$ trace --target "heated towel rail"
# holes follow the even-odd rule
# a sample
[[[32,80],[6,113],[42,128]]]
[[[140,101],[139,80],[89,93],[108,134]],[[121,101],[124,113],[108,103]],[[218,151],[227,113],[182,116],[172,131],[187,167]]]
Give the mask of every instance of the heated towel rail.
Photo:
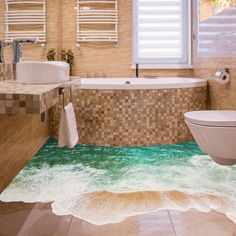
[[[38,42],[45,43],[46,41],[46,0],[5,0],[5,41],[10,42],[14,39],[33,39]]]
[[[81,42],[113,42],[118,43],[118,0],[77,0],[77,42],[79,47]]]

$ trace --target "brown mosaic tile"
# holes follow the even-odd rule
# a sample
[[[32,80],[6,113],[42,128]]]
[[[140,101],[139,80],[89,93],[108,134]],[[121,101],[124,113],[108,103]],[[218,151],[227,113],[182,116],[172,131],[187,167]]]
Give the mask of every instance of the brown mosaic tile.
[[[5,100],[6,98],[6,94],[0,94],[0,100]]]
[[[0,81],[0,114],[12,114],[10,115],[19,114],[38,114],[42,113],[46,111],[57,103],[59,99],[59,87],[63,85],[67,86],[71,83],[72,84],[79,81],[77,77],[71,80],[74,80],[72,81],[59,84],[42,84],[38,85],[22,84],[18,83],[14,80]]]
[[[94,90],[78,89],[73,92],[73,101],[81,144],[86,144],[108,146],[144,146],[168,144],[190,141],[193,139],[185,123],[183,114],[188,111],[206,109],[207,91],[206,87],[201,87],[197,88],[189,88],[156,90]],[[62,106],[60,104],[52,108],[50,112],[50,127],[52,135],[57,136],[60,114]]]
[[[25,107],[26,106],[26,102],[22,100],[19,100],[19,106],[21,107]]]
[[[31,95],[27,94],[28,95],[12,94],[6,94],[6,96],[0,96],[0,114],[39,114],[47,110],[58,102],[59,97],[57,88],[47,92],[42,95],[38,95],[38,94]]]

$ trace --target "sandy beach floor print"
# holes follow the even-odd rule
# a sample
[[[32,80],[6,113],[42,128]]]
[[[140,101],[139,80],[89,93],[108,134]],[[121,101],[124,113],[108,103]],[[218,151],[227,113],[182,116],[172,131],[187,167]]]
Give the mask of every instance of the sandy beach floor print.
[[[158,211],[165,209],[185,211],[191,208],[204,212],[214,210],[224,214],[236,224],[236,166],[221,166],[213,162],[210,157],[202,153],[195,142],[172,145],[145,147],[106,147],[79,145],[72,149],[57,147],[56,139],[49,139],[48,141],[0,195],[0,200],[4,202],[16,202],[20,201],[28,203],[51,203],[52,211],[57,215],[72,215],[96,225],[121,222],[131,216]]]

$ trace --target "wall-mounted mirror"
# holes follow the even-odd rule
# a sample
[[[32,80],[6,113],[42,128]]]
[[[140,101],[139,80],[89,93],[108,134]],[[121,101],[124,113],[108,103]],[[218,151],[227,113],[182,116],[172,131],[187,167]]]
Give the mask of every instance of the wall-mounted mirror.
[[[198,29],[198,57],[229,57],[236,56],[236,0],[199,0]]]

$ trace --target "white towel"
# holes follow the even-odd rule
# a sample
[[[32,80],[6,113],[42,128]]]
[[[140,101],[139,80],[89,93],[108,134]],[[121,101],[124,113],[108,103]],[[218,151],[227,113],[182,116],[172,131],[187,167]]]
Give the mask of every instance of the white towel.
[[[59,128],[58,146],[61,147],[68,146],[69,148],[73,148],[77,143],[79,139],[77,129],[76,120],[74,111],[72,103],[70,103],[63,108],[65,109],[62,109],[60,121]]]

